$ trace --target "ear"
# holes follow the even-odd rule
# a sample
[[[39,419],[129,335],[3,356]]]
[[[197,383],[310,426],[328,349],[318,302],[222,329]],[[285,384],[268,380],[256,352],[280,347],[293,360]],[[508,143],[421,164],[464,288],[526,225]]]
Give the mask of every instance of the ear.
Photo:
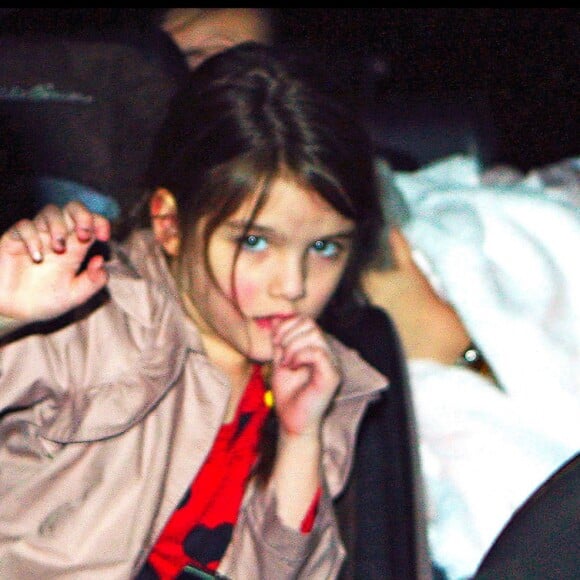
[[[149,204],[149,209],[152,229],[156,240],[163,248],[167,254],[173,257],[178,255],[180,243],[180,238],[178,224],[178,213],[176,200],[173,194],[168,190],[164,188],[158,188],[151,197]]]
[[[394,266],[398,269],[403,269],[410,265],[414,265],[411,246],[399,228],[395,227],[391,227],[389,233],[389,242],[394,263]]]

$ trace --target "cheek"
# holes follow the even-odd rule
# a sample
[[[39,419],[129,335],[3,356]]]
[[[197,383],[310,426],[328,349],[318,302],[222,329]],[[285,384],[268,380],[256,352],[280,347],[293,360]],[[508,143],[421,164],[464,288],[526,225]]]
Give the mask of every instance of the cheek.
[[[247,307],[252,307],[259,297],[261,291],[262,285],[255,281],[246,279],[238,279],[235,286],[234,299],[236,299],[243,311]]]
[[[327,303],[331,296],[337,284],[331,283],[325,284],[313,284],[308,294],[313,303],[319,306],[323,306]]]
[[[335,291],[343,275],[343,269],[341,268],[340,270],[328,272],[323,275],[318,276],[311,280],[308,289],[308,296],[314,311],[318,314],[322,311]]]

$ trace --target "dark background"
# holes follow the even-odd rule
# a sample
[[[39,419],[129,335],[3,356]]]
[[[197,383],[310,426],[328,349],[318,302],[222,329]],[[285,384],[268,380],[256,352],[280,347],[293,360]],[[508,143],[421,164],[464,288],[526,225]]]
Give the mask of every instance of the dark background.
[[[383,109],[380,119],[395,120],[378,128],[382,135],[399,130],[396,115],[400,110],[407,121],[424,118],[427,126],[437,114],[446,118],[432,130],[447,132],[447,136],[467,122],[466,116],[476,114],[478,135],[485,161],[509,163],[525,170],[535,166],[551,163],[579,153],[578,99],[579,95],[578,71],[579,27],[578,10],[570,8],[378,8],[310,9],[281,9],[280,34],[288,40],[305,41],[319,48],[321,55],[336,55],[329,58],[330,66],[342,67],[371,107]],[[400,136],[386,135],[387,145],[400,143]],[[353,66],[365,71],[363,79],[357,79]],[[437,146],[433,133],[425,139]]]
[[[279,41],[313,50],[331,71],[352,90],[361,104],[377,143],[387,156],[394,154],[395,165],[410,168],[458,150],[476,150],[487,164],[507,163],[523,170],[555,162],[578,153],[578,44],[579,25],[578,10],[571,8],[273,8]],[[129,27],[140,26],[155,9],[136,8],[58,9],[12,9],[0,9],[0,33],[15,27],[60,30],[88,25],[101,30],[113,26]]]

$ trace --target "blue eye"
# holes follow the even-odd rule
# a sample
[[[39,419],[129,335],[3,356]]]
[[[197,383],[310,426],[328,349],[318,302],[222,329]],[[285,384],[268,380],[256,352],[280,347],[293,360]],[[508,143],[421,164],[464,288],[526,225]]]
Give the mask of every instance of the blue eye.
[[[312,245],[312,249],[317,253],[321,255],[326,258],[332,258],[337,257],[341,249],[337,243],[325,240],[316,240]]]
[[[244,237],[241,241],[241,248],[251,251],[256,252],[264,251],[268,245],[266,240],[264,237],[250,234]]]

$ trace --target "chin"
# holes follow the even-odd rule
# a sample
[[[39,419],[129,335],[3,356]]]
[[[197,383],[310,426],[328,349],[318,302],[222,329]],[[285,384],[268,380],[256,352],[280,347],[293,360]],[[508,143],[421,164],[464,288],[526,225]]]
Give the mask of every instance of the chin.
[[[272,361],[273,357],[273,352],[272,348],[270,344],[266,345],[256,345],[253,347],[247,348],[245,351],[247,358],[253,362],[261,364],[268,363]]]
[[[271,349],[269,352],[261,351],[257,351],[253,350],[246,355],[250,361],[260,364],[264,364],[272,362],[273,356]]]
[[[274,356],[272,342],[271,333],[269,332],[258,331],[258,332],[253,331],[242,338],[238,343],[239,347],[239,352],[243,353],[247,358],[253,362],[260,363],[262,364],[271,362]]]

